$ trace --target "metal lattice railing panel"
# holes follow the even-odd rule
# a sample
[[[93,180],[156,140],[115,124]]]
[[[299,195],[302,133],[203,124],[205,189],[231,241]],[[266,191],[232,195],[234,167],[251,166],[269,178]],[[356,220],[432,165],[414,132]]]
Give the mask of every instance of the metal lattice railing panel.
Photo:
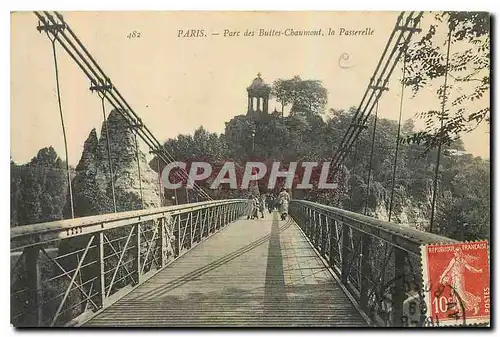
[[[244,199],[212,201],[147,210],[119,213],[17,227],[11,230],[11,321],[14,326],[59,326],[79,324],[115,301],[202,241],[242,215]]]
[[[335,208],[307,201],[293,200],[290,206],[290,214],[299,225],[317,250],[329,264],[332,270],[338,277],[345,289],[375,326],[405,326],[403,303],[410,300],[423,302],[421,269],[420,245],[438,242],[455,242],[451,239],[382,221],[377,219]]]

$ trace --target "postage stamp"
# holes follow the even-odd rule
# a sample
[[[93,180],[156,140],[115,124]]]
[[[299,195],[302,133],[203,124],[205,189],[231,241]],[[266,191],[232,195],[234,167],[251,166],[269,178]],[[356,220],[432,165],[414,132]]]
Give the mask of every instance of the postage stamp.
[[[427,315],[426,326],[459,326],[489,323],[491,307],[490,298],[490,281],[489,264],[488,241],[479,241],[475,242],[464,242],[449,244],[423,245],[421,249],[422,254],[424,293],[426,306],[428,310]]]

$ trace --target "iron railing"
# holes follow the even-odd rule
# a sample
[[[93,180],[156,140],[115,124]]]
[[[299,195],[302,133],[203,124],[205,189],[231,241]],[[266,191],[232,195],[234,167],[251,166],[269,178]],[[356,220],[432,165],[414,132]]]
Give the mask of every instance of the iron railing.
[[[32,326],[69,326],[81,324],[132,290],[189,250],[231,222],[237,220],[243,213],[246,200],[232,200],[209,201],[183,205],[94,216],[15,227],[11,229],[11,322],[15,327]]]
[[[311,243],[329,265],[344,289],[370,323],[376,326],[425,326],[426,315],[421,268],[421,244],[455,242],[454,240],[400,225],[393,224],[370,217],[336,208],[302,200],[293,200],[290,205],[290,214],[301,228]],[[417,319],[415,319],[415,310],[418,310]]]

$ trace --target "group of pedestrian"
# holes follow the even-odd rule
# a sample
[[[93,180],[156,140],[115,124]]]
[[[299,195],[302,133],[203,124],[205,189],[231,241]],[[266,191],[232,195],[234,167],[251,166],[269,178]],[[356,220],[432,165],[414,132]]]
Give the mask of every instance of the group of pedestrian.
[[[247,205],[247,219],[257,219],[259,218],[258,213],[259,210],[261,214],[261,218],[264,218],[264,201],[262,197],[260,198],[256,196],[252,195],[249,195]]]
[[[259,219],[259,211],[262,219],[264,217],[264,210],[266,206],[270,215],[276,208],[280,214],[281,220],[286,220],[288,213],[288,208],[291,197],[285,188],[276,196],[272,194],[263,194],[259,197],[252,195],[248,196],[247,209],[247,219]]]

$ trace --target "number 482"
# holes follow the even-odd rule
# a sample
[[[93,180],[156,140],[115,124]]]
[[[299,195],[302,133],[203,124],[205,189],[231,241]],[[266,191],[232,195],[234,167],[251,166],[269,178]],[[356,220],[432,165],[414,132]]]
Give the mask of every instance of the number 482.
[[[127,38],[131,39],[134,38],[140,38],[141,34],[141,33],[135,30],[132,31],[132,32],[127,35]]]

